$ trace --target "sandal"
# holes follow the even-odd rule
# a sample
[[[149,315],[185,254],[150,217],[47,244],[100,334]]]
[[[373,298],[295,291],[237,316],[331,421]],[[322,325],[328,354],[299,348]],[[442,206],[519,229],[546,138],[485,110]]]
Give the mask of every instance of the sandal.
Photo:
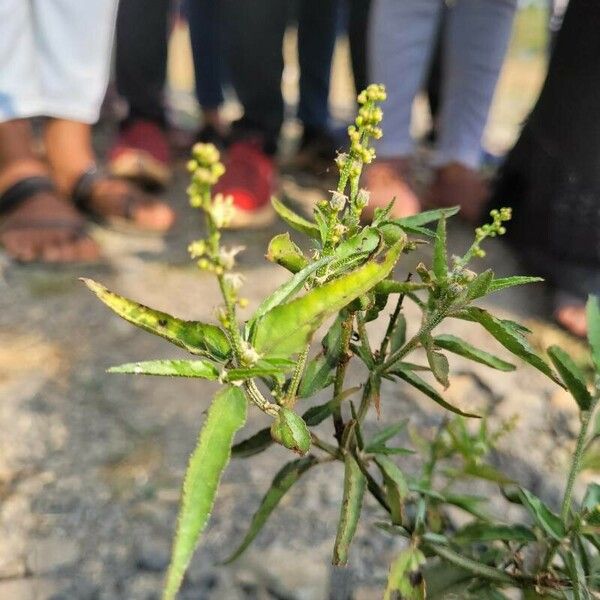
[[[100,254],[95,242],[88,235],[85,221],[75,213],[70,217],[63,218],[15,216],[14,213],[28,202],[32,205],[33,213],[36,209],[35,204],[40,203],[39,194],[56,194],[56,189],[51,179],[44,176],[31,176],[20,180],[11,186],[0,195],[0,243],[15,262],[29,264],[34,263],[59,265],[74,265],[97,264]],[[30,241],[27,252],[12,252],[7,248],[6,237],[13,232],[38,231],[41,239],[45,234],[45,242],[39,240],[36,244]],[[86,255],[81,259],[65,259],[60,248],[69,245],[79,245],[80,255]],[[57,196],[55,202],[58,207],[62,199]],[[87,243],[87,248],[81,246],[81,242]],[[57,234],[53,241],[51,233]],[[5,238],[4,244],[1,238]]]
[[[149,233],[163,234],[171,227],[174,217],[169,207],[162,202],[150,196],[133,184],[124,179],[106,173],[96,167],[92,166],[79,177],[72,191],[72,197],[76,206],[93,220],[103,225],[107,225],[114,229],[126,232]],[[151,219],[147,224],[141,223],[139,217],[141,211],[159,207],[163,209],[162,222],[159,226],[150,223]],[[105,192],[97,188],[112,181],[118,185],[116,190]]]

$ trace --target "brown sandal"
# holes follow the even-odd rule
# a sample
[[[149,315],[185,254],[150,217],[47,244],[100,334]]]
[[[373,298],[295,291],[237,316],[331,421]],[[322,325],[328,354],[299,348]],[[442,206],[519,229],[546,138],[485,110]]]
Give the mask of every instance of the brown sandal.
[[[56,189],[51,179],[44,176],[32,176],[20,180],[8,188],[0,197],[0,237],[14,231],[33,230],[43,231],[58,230],[67,231],[69,235],[64,241],[77,242],[89,238],[85,221],[80,218],[66,219],[52,218],[28,218],[24,217],[16,218],[9,217],[13,211],[41,193],[55,193]],[[80,266],[90,264],[94,265],[98,264],[98,260],[55,261],[38,258],[28,260],[12,257],[15,262],[25,264],[36,263],[46,265],[75,265]]]
[[[77,181],[72,192],[72,198],[76,206],[93,220],[103,225],[107,225],[116,230],[127,232],[164,234],[170,228],[172,221],[164,227],[145,227],[136,220],[136,212],[141,208],[164,204],[158,200],[153,198],[129,181],[106,173],[94,166],[84,172]],[[95,189],[98,184],[108,181],[117,181],[123,183],[123,190],[115,194],[118,199],[120,207],[119,214],[107,214],[98,208],[98,197]]]

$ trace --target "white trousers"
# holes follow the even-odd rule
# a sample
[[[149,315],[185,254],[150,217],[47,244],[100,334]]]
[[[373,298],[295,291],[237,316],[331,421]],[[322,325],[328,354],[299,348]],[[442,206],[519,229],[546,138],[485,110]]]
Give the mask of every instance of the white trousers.
[[[443,58],[441,104],[438,140],[433,159],[435,166],[456,162],[477,168],[481,155],[481,141],[493,95],[510,37],[517,0],[447,0],[448,12],[442,54]],[[424,85],[436,39],[444,0],[374,0],[370,29],[370,59],[372,80],[386,84],[389,98],[384,105],[384,135],[376,151],[380,157],[406,156],[413,151],[410,127],[413,100]]]
[[[97,120],[108,81],[112,40],[118,0],[0,0],[0,122],[35,116],[48,116],[89,123]]]

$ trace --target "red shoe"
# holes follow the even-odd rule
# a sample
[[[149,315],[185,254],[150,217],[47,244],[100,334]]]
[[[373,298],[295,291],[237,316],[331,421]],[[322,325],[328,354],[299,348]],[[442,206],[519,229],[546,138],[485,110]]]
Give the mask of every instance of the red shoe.
[[[170,158],[170,150],[166,135],[160,126],[154,122],[142,119],[133,121],[122,129],[114,145],[109,152],[109,170],[113,175],[129,179],[149,188],[164,188],[171,179]]]
[[[274,219],[274,212],[270,200],[275,185],[276,171],[273,158],[268,155],[255,143],[247,141],[240,141],[234,143],[230,148],[225,162],[226,172],[214,188],[216,192],[232,196],[235,210],[230,226],[234,229],[263,227],[271,223]]]

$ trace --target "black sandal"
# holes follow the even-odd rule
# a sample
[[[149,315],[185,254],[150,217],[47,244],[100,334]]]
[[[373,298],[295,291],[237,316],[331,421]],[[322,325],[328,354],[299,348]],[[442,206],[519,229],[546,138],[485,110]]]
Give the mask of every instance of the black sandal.
[[[42,230],[47,229],[66,230],[71,234],[70,239],[75,242],[88,237],[87,227],[84,220],[41,218],[32,219],[22,218],[14,218],[5,223],[1,221],[9,216],[12,211],[39,193],[56,193],[56,187],[50,178],[43,176],[31,176],[20,180],[11,186],[0,195],[0,236],[10,231],[27,230]],[[81,261],[55,262],[36,259],[32,261],[22,261],[13,257],[14,262],[25,264],[62,265],[74,265],[97,264],[99,261]]]
[[[141,190],[139,196],[129,191],[120,194],[123,206],[123,215],[106,215],[101,213],[95,208],[93,199],[94,187],[98,182],[108,180],[117,180],[125,182],[130,186],[135,186],[132,182],[120,177],[112,175],[94,165],[86,170],[78,179],[73,188],[72,198],[77,208],[99,224],[127,233],[163,235],[167,231],[141,227],[135,220],[135,209],[153,200],[144,199],[145,193]]]

